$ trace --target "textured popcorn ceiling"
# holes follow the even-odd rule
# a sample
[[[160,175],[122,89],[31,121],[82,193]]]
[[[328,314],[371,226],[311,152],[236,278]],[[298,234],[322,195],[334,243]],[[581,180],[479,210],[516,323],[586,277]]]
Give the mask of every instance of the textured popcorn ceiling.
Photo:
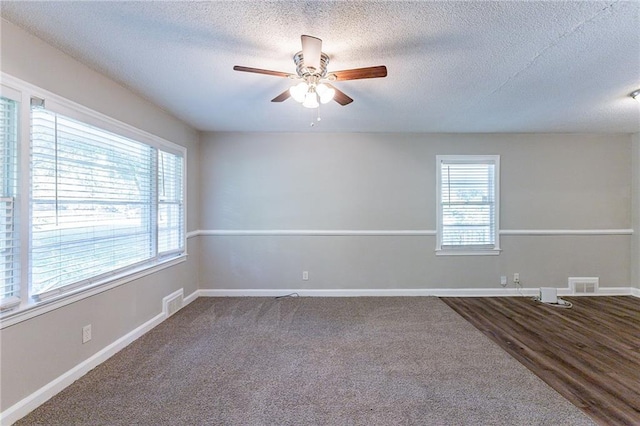
[[[2,2],[2,16],[138,93],[200,130],[221,131],[556,132],[640,132],[640,105],[627,95],[640,87],[640,1],[501,2],[260,2],[256,1],[212,2]],[[334,85],[356,100],[345,108],[334,102],[320,107],[321,123],[312,129],[308,126],[316,114],[290,99],[280,104],[268,102],[291,84],[287,79],[232,71],[234,64],[294,73],[293,54],[300,49],[300,34],[310,34],[323,39],[323,49],[330,57],[329,71],[385,64],[388,68],[388,78],[340,82]]]

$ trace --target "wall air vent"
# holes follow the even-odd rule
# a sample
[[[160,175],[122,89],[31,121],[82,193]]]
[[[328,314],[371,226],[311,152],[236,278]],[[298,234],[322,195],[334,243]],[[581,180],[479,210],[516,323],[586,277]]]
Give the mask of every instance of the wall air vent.
[[[163,311],[166,317],[169,317],[175,313],[183,307],[183,289],[181,289],[163,298]]]
[[[594,295],[598,293],[599,281],[599,277],[569,277],[568,282],[569,287],[573,295]]]

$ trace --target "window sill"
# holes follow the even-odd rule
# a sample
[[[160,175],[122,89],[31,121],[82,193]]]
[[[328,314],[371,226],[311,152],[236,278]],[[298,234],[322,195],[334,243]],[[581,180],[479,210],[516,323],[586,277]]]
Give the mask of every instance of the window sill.
[[[502,249],[483,249],[479,250],[465,249],[458,250],[454,249],[436,249],[436,255],[439,256],[495,256],[500,255]]]
[[[39,302],[31,301],[13,309],[7,309],[0,314],[0,330],[51,311],[76,302],[122,285],[184,262],[187,257],[187,252],[181,255],[170,259],[162,260],[150,265],[145,265],[137,269],[131,270],[118,276],[112,277],[101,282],[97,282],[90,286],[86,286]]]

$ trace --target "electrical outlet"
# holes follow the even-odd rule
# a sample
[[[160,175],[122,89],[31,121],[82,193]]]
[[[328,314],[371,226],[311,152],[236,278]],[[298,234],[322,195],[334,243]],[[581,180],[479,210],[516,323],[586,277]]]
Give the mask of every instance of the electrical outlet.
[[[302,274],[302,279],[306,281],[307,280],[309,280],[309,275],[308,271],[303,271]]]
[[[513,277],[513,281],[515,284],[519,284],[520,282],[520,277],[519,273],[514,273]]]
[[[506,286],[508,284],[507,281],[507,276],[501,276],[500,279],[500,283],[502,286]]]
[[[82,328],[82,343],[84,344],[90,341],[92,337],[92,331],[91,324],[87,325]]]

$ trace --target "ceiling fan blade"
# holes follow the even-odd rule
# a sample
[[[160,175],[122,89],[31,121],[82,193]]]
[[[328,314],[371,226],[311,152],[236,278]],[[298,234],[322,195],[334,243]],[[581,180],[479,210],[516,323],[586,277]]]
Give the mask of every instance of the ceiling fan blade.
[[[339,71],[329,73],[335,76],[335,81],[341,81],[361,79],[387,77],[387,67],[383,65],[381,66],[367,67],[363,68],[351,69]]]
[[[326,84],[331,88],[332,88],[336,91],[335,92],[333,100],[343,106],[350,104],[354,100],[351,98],[343,92],[338,89],[334,86],[330,84]]]
[[[291,96],[290,94],[290,90],[288,89],[286,90],[270,101],[273,102],[282,102],[286,100]]]
[[[292,74],[282,72],[262,69],[248,67],[240,66],[237,65],[232,68],[236,71],[239,71],[253,73],[269,75],[279,77],[288,77]]]
[[[306,35],[302,35],[301,38],[304,63],[306,67],[312,67],[317,70],[320,68],[321,51],[322,45],[322,40],[318,38],[312,36]]]

